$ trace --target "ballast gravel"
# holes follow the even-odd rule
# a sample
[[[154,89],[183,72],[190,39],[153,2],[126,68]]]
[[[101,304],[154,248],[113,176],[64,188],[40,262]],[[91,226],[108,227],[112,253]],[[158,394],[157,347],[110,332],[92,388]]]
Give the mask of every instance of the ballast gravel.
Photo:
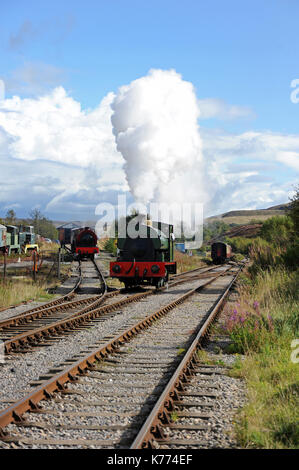
[[[125,441],[133,438],[170,376],[165,366],[169,362],[177,362],[186,348],[192,332],[215,301],[224,285],[231,280],[227,277],[218,280],[211,288],[196,294],[158,321],[150,328],[121,348],[124,354],[117,354],[112,357],[111,362],[100,363],[97,371],[91,373],[92,377],[79,378],[79,383],[70,384],[68,388],[79,393],[64,396],[56,395],[56,401],[42,402],[42,408],[54,410],[52,415],[29,414],[28,418],[32,423],[45,422],[59,429],[53,430],[22,428],[18,429],[15,425],[9,425],[8,430],[12,429],[12,434],[21,433],[22,437],[45,439],[49,438],[62,439],[113,440],[116,444],[116,448],[126,446]],[[208,429],[203,431],[169,431],[169,437],[200,440],[196,448],[236,447],[232,427],[236,411],[244,402],[244,385],[238,380],[228,376],[226,370],[220,367],[220,375],[213,374],[208,376],[197,374],[188,388],[198,387],[198,391],[212,387],[220,396],[216,398],[202,397],[197,401],[212,405],[211,417],[208,421]],[[180,295],[192,286],[188,282],[188,288],[183,284],[172,291],[162,293],[163,302],[159,294],[122,309],[121,317],[124,323],[132,319],[132,315],[139,318],[144,316],[145,307],[148,314],[174,299],[174,295]],[[75,335],[78,343],[78,334],[85,347],[91,342],[109,334],[105,327],[110,320],[91,328],[89,334],[85,331]],[[62,425],[68,424],[108,426],[119,424],[130,426],[130,429],[114,431],[112,438],[110,430],[74,430],[62,429]],[[67,412],[78,411],[81,407],[88,410],[91,415],[100,411],[101,416],[67,416]],[[12,446],[38,448],[60,448],[62,445],[29,445],[19,443]],[[111,328],[122,328],[117,316],[111,319]],[[180,422],[193,423],[199,420],[183,418]],[[66,341],[69,350],[73,334]],[[142,361],[149,363],[154,367],[142,366]],[[11,446],[0,441],[0,448]],[[226,363],[225,354],[217,358]],[[103,403],[97,406],[92,406],[95,401]],[[198,411],[198,407],[192,408],[188,411]],[[81,444],[74,447],[86,447]],[[98,446],[91,445],[87,447],[93,448]],[[161,329],[162,324],[167,331]],[[113,395],[118,395],[117,401]]]
[[[90,322],[90,326],[65,336],[58,337],[53,339],[53,344],[49,345],[49,341],[47,341],[45,346],[39,345],[31,352],[24,354],[12,355],[5,358],[4,364],[0,364],[0,405],[2,409],[9,404],[23,397],[31,390],[30,383],[39,380],[40,375],[45,375],[48,371],[63,362],[81,353],[101,339],[115,334],[118,330],[125,329],[128,324],[137,323],[137,321],[154,312],[189,290],[191,288],[204,283],[204,280],[198,280],[171,288],[167,291],[162,291],[146,298],[123,307],[118,311],[113,313],[113,315],[102,321]],[[109,303],[113,302],[113,298],[110,298]]]

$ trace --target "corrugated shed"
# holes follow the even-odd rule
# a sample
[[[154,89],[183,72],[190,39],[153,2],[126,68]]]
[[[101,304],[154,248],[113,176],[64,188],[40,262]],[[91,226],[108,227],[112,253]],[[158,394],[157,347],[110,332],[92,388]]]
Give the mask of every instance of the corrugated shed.
[[[74,223],[70,222],[69,222],[67,223],[66,223],[62,225],[57,227],[58,231],[60,229],[69,229],[80,228],[80,226]]]

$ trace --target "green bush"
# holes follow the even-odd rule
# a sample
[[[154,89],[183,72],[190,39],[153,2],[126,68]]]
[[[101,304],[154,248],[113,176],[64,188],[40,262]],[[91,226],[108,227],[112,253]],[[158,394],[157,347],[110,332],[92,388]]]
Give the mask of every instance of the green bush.
[[[299,265],[299,241],[297,240],[294,245],[289,246],[286,250],[285,253],[282,254],[281,258],[281,262],[288,268],[292,269],[297,269]]]
[[[271,267],[277,266],[281,261],[280,257],[284,251],[277,246],[275,247],[270,243],[263,239],[258,237],[252,244],[249,251],[250,258],[252,262],[251,266],[248,269],[251,275],[255,275],[261,270],[267,270]]]
[[[291,361],[292,348],[291,344],[293,340],[299,337],[299,322],[298,309],[299,293],[298,289],[299,271],[290,271],[282,266],[275,266],[264,271],[258,270],[255,276],[249,276],[249,282],[243,282],[246,276],[246,272],[242,276],[239,285],[240,296],[237,304],[227,305],[224,310],[225,320],[224,327],[229,334],[232,340],[229,351],[245,354],[241,360],[237,361],[231,371],[231,375],[245,379],[247,386],[247,396],[248,400],[245,406],[239,413],[236,426],[238,441],[243,447],[268,448],[298,448],[299,444],[298,422],[299,398],[298,373],[298,364]]]
[[[239,413],[236,426],[238,441],[243,447],[268,448],[299,448],[299,403],[298,364],[291,360],[292,341],[299,337],[299,317],[298,313],[299,303],[299,243],[297,235],[299,222],[299,189],[292,202],[292,206],[288,216],[275,216],[264,222],[259,237],[248,244],[251,263],[240,277],[238,285],[239,295],[238,303],[227,305],[224,310],[225,320],[224,327],[232,340],[230,351],[244,354],[243,361],[237,361],[231,372],[232,376],[245,378],[247,386],[247,403]],[[231,244],[240,250],[244,248],[241,241],[233,239]]]
[[[275,216],[266,220],[262,225],[260,233],[260,237],[269,242],[277,246],[282,246],[287,244],[292,238],[294,226],[292,219],[288,216]]]
[[[233,255],[233,259],[234,261],[239,262],[243,260],[244,259],[244,255],[240,253],[237,253]]]
[[[117,251],[117,247],[115,243],[115,239],[113,238],[111,238],[107,240],[104,246],[104,249],[109,252],[115,255],[116,257]]]
[[[249,253],[250,248],[252,245],[255,239],[250,238],[240,237],[228,238],[227,236],[226,240],[228,244],[232,246],[233,251],[239,253],[246,255],[250,254]]]

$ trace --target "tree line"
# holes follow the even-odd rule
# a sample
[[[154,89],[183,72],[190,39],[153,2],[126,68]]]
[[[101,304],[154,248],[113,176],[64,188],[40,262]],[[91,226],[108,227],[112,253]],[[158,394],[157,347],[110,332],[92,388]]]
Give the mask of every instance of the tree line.
[[[35,233],[40,235],[42,237],[52,239],[58,239],[58,232],[51,220],[46,217],[37,209],[33,209],[29,214],[29,219],[18,219],[14,209],[8,210],[4,219],[0,219],[0,223],[4,225],[33,225]]]

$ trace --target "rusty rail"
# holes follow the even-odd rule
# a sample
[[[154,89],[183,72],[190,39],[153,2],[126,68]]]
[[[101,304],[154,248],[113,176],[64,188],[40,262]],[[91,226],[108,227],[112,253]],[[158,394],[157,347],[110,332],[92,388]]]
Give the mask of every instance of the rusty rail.
[[[40,400],[51,398],[54,392],[64,390],[67,382],[71,382],[76,380],[78,375],[84,375],[88,370],[93,368],[93,364],[97,361],[102,360],[119,348],[119,346],[129,341],[142,330],[149,327],[152,323],[183,302],[197,291],[202,289],[220,277],[223,273],[219,273],[217,276],[209,279],[202,285],[192,289],[174,301],[152,314],[148,316],[133,326],[129,328],[83,358],[74,363],[37,387],[29,394],[4,410],[0,412],[0,438],[4,440],[9,438],[4,429],[7,425],[13,422],[22,422],[22,416],[25,412],[38,409]],[[145,296],[145,293],[140,294]]]
[[[151,413],[146,420],[131,446],[131,449],[135,449],[154,448],[154,441],[163,444],[164,433],[163,432],[163,425],[171,423],[170,413],[175,409],[174,401],[180,401],[179,393],[184,389],[184,384],[186,384],[193,375],[197,361],[197,352],[204,339],[207,337],[212,324],[217,317],[230,290],[234,284],[241,270],[240,269],[219,300],[198,332],[180,364],[177,368],[154,407]]]
[[[109,305],[99,306],[107,296],[115,295],[115,293],[109,293],[95,300],[95,302],[87,306],[80,311],[64,319],[39,328],[33,329],[27,332],[16,335],[3,342],[3,348],[6,353],[12,352],[18,348],[23,347],[27,344],[31,344],[46,339],[51,336],[58,334],[62,334],[66,330],[80,326],[84,322],[94,319],[101,315],[114,311],[127,304],[137,301],[155,293],[157,291],[150,290],[145,291],[120,300]],[[183,280],[173,281],[172,286],[188,281],[188,278]],[[215,278],[219,277],[223,272],[212,278],[210,282]],[[44,315],[48,312],[42,311],[42,315]],[[166,287],[164,287],[159,290],[166,289]],[[56,309],[51,307],[51,311]],[[227,269],[228,271],[231,267]]]
[[[74,297],[75,293],[81,285],[83,277],[82,276],[81,265],[79,262],[79,275],[74,287],[73,287],[69,293],[44,305],[28,310],[21,314],[16,315],[0,321],[0,330],[16,325],[21,325],[27,322],[46,316],[51,315],[51,313],[61,310],[64,310],[89,303],[93,298],[92,306],[96,306],[104,301],[104,296],[106,299],[107,289],[107,284],[100,270],[94,260],[93,261],[94,266],[102,283],[102,292],[99,296],[82,299],[78,299],[73,301],[66,301]],[[108,294],[108,298],[117,294],[113,292]],[[85,309],[81,311],[84,313]]]

